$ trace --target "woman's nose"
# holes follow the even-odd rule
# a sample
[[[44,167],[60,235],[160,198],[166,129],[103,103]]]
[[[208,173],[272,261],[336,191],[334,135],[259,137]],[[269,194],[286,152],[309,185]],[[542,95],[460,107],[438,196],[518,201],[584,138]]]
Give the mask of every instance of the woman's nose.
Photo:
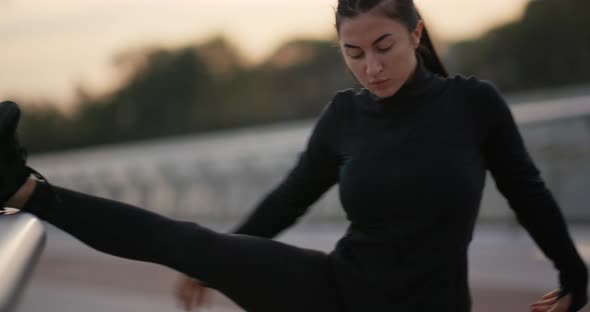
[[[383,65],[379,58],[375,56],[367,56],[366,61],[366,74],[370,77],[374,77],[380,73],[383,69]]]

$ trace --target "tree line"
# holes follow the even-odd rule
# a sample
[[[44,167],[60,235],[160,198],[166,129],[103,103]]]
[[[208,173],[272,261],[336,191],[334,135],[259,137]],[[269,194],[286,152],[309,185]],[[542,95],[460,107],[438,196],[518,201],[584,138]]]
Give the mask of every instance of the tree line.
[[[201,132],[312,117],[317,116],[336,91],[355,86],[355,81],[346,70],[335,40],[320,40],[298,39],[286,43],[265,61],[255,66],[246,66],[237,49],[221,36],[205,42],[174,49],[153,48],[122,54],[115,61],[125,78],[117,88],[99,96],[90,96],[80,89],[78,102],[72,114],[64,115],[50,105],[37,105],[37,109],[26,110],[19,135],[32,152],[43,152]],[[530,2],[522,19],[516,22],[501,26],[476,39],[452,44],[443,59],[450,72],[476,76],[494,81],[502,90],[508,92],[586,83],[590,81],[590,20],[583,16],[590,8],[590,2],[585,0],[538,0]]]

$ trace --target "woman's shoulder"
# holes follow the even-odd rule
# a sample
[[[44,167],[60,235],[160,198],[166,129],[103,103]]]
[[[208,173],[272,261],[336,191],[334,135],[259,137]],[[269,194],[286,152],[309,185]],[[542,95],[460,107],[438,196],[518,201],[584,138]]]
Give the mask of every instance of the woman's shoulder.
[[[473,76],[456,75],[451,77],[447,78],[447,82],[450,84],[456,99],[460,99],[460,102],[464,104],[463,107],[467,108],[471,111],[475,112],[487,119],[494,117],[492,116],[504,115],[508,110],[508,106],[501,92],[493,82]]]
[[[364,88],[359,89],[351,88],[340,90],[334,94],[332,102],[336,103],[338,105],[349,105],[354,102],[359,100],[368,98],[370,96],[370,92]]]
[[[461,93],[470,96],[476,96],[481,99],[484,98],[488,98],[496,100],[497,98],[501,97],[501,93],[494,83],[489,80],[481,79],[475,76],[466,76],[458,74],[453,76],[446,78],[447,83],[452,87],[455,92]]]
[[[367,101],[371,95],[369,91],[365,89],[359,89],[349,88],[337,91],[336,91],[326,109],[334,113],[339,114],[345,114],[353,112],[355,109],[356,104],[363,101]]]

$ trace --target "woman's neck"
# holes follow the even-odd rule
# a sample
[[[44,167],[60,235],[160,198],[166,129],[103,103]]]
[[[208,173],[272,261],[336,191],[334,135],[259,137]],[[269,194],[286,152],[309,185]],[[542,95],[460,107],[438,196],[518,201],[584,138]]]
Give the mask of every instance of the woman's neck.
[[[392,100],[418,94],[427,89],[428,89],[429,81],[431,81],[434,75],[425,67],[421,58],[422,57],[417,56],[416,60],[416,64],[413,70],[406,80],[397,91],[393,94],[389,96],[385,97],[379,97],[371,93],[372,97],[379,102],[389,102]]]

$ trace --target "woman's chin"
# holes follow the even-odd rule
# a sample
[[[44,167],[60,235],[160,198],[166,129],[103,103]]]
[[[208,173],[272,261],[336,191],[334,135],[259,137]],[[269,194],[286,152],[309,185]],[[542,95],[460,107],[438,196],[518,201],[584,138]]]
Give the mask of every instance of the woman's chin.
[[[384,98],[389,97],[395,94],[396,90],[386,89],[370,88],[372,89],[369,89],[374,95],[380,98]]]

